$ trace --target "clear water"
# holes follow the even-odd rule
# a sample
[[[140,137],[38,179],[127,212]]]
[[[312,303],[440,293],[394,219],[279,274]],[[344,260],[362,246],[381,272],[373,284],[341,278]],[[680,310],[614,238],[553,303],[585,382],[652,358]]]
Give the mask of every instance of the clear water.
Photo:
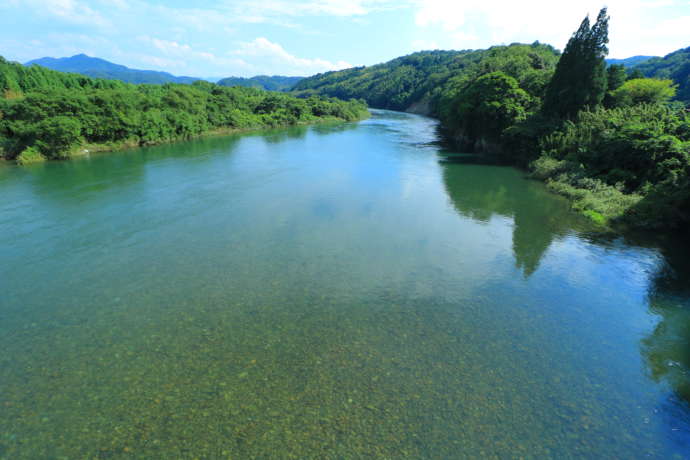
[[[599,237],[559,199],[515,169],[480,165],[438,146],[434,120],[389,111],[360,123],[314,126],[203,140],[23,168],[0,168],[0,459],[173,458],[576,458],[690,458],[690,260],[687,242]]]

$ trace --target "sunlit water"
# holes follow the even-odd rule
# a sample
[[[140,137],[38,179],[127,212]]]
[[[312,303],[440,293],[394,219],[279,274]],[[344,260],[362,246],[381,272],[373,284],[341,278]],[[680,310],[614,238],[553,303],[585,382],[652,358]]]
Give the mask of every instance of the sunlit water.
[[[439,147],[433,119],[378,111],[372,119],[359,123],[317,126],[202,140],[24,168],[4,166],[0,175],[0,459],[171,458],[426,458],[527,457],[690,458],[690,301],[687,248],[677,243],[599,237],[566,203],[514,169],[479,165]]]

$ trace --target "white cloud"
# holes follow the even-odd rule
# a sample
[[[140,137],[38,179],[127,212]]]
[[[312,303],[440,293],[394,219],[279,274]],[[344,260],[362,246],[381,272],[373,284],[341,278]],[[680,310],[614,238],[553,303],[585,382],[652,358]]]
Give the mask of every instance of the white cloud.
[[[138,60],[146,64],[152,65],[156,68],[163,69],[173,68],[188,71],[193,69],[201,60],[219,69],[225,69],[229,72],[241,73],[243,74],[252,70],[253,66],[242,59],[218,56],[211,52],[204,50],[198,50],[187,44],[175,41],[146,36],[137,37],[140,42],[147,45],[160,54],[156,56],[149,54],[138,54]]]
[[[447,39],[446,47],[461,48],[476,48],[517,41],[526,42],[537,40],[562,48],[587,13],[593,19],[603,5],[607,4],[611,18],[610,31],[610,47],[612,55],[625,56],[636,54],[662,54],[687,45],[688,18],[682,18],[661,22],[654,19],[664,9],[682,6],[690,6],[690,2],[673,0],[585,0],[574,2],[555,2],[551,0],[528,0],[521,2],[508,2],[501,0],[413,0],[416,6],[415,21],[421,29],[440,28],[445,32]],[[668,9],[666,16],[672,16],[673,9]]]
[[[183,69],[188,64],[184,61],[171,59],[162,58],[158,56],[144,55],[138,55],[137,57],[139,61],[143,63],[152,68],[165,69]]]
[[[99,27],[105,27],[111,24],[98,12],[93,9],[84,2],[76,0],[24,0],[24,2],[11,2],[10,6],[23,4],[30,7],[38,14],[49,15],[65,22],[81,25],[89,25]]]
[[[297,57],[291,54],[287,51],[279,44],[273,42],[263,37],[258,37],[254,41],[242,43],[240,48],[230,53],[233,55],[251,57],[253,61],[257,61],[255,65],[281,69],[280,74],[291,75],[310,75],[315,73],[352,67],[352,65],[344,61],[333,62],[322,59],[310,59]]]
[[[301,1],[289,0],[266,0],[261,2],[253,0],[246,0],[242,1],[232,1],[227,4],[229,8],[244,17],[252,17],[257,18],[273,16],[305,16],[309,15],[316,16],[324,15],[345,17],[352,16],[361,16],[377,10],[395,8],[401,6],[406,2],[387,0],[305,0]]]

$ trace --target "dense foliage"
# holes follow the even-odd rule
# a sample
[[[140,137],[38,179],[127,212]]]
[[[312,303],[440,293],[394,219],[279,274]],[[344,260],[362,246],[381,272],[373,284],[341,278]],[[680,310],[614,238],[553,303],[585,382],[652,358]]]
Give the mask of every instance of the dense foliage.
[[[134,85],[105,80],[96,80],[73,74],[65,74],[38,67],[26,67],[0,60],[0,93],[6,96],[0,99],[0,152],[5,158],[23,163],[34,161],[41,158],[58,159],[69,157],[78,148],[87,144],[116,144],[142,145],[189,138],[214,130],[225,129],[279,126],[330,118],[352,120],[366,116],[366,106],[360,101],[347,102],[316,97],[301,99],[289,95],[248,88],[227,88],[199,80],[191,85]]]
[[[684,102],[686,105],[690,105],[690,47],[678,50],[662,58],[658,57],[650,59],[635,66],[634,70],[640,72],[643,76],[660,79],[672,79],[678,86],[677,99]]]
[[[119,80],[127,83],[140,84],[160,84],[169,83],[190,84],[200,79],[191,77],[175,76],[169,73],[157,71],[132,69],[125,66],[112,63],[103,59],[90,57],[84,54],[81,54],[70,57],[62,58],[53,58],[47,57],[27,62],[26,65],[31,66],[37,65],[50,69],[65,72],[77,73],[89,77],[115,80]]]
[[[588,16],[584,19],[580,26],[570,39],[559,61],[554,74],[548,86],[544,101],[544,112],[562,118],[569,118],[586,108],[594,108],[601,104],[606,93],[607,85],[607,75],[605,58],[608,53],[608,23],[609,19],[605,7],[600,13],[595,24],[591,28]]]
[[[293,89],[302,94],[320,94],[342,98],[362,98],[372,107],[399,110],[409,110],[429,114],[438,115],[462,86],[484,74],[500,71],[518,80],[522,88],[529,92],[541,92],[558,60],[558,54],[551,46],[535,43],[531,45],[514,44],[509,46],[498,46],[485,50],[447,51],[425,51],[398,58],[386,63],[368,67],[361,67],[326,73],[303,79]]]
[[[690,216],[690,114],[659,104],[641,104],[615,109],[601,109],[580,112],[575,120],[566,122],[558,129],[539,139],[540,157],[532,163],[535,176],[549,181],[552,188],[574,199],[576,207],[599,219],[621,218],[637,225],[664,227],[687,221]]]
[[[218,81],[217,84],[223,86],[237,86],[250,87],[268,90],[271,91],[289,91],[300,81],[305,77],[270,76],[260,75],[249,78],[237,77],[229,77]]]
[[[468,84],[445,112],[444,120],[448,123],[453,125],[462,136],[461,140],[468,144],[470,148],[475,148],[472,144],[479,140],[498,139],[505,129],[525,119],[532,99],[530,95],[520,87],[516,79],[500,71],[486,74]]]
[[[676,95],[676,88],[671,80],[663,80],[647,78],[630,79],[611,92],[611,105],[621,107],[642,104],[663,104],[668,102]]]

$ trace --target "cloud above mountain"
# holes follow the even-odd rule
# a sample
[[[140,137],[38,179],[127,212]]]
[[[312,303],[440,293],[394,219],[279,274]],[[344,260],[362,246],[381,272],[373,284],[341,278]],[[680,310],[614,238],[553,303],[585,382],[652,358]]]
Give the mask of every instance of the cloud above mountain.
[[[542,41],[561,48],[586,14],[596,15],[602,1],[560,2],[541,0],[510,2],[495,0],[272,0],[200,0],[193,2],[173,0],[5,0],[0,3],[0,51],[8,58],[24,61],[43,56],[67,56],[83,52],[134,67],[148,66],[160,70],[203,76],[249,76],[257,73],[304,75],[358,65],[380,62],[415,50],[433,48],[452,49],[481,48],[501,43]],[[664,54],[689,45],[686,31],[690,29],[690,2],[683,0],[609,0],[608,4],[612,18],[610,47],[613,58],[637,54]]]

